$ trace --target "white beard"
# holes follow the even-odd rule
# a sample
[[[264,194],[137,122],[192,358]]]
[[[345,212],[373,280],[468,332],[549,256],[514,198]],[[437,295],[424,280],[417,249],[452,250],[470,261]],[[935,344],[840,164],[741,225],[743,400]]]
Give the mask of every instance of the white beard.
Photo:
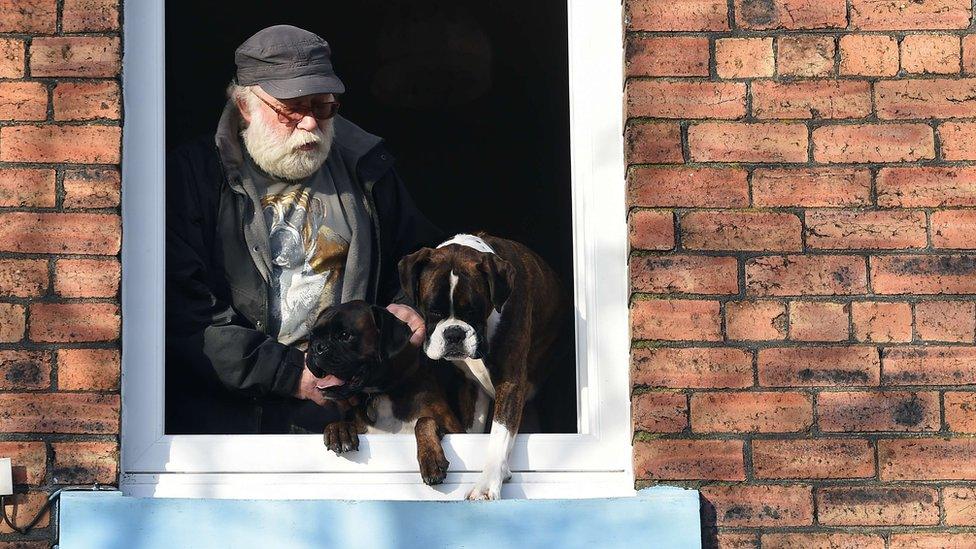
[[[307,178],[318,170],[326,160],[332,145],[334,134],[333,119],[321,121],[314,131],[308,131],[295,128],[289,136],[284,139],[274,132],[260,111],[252,109],[253,114],[250,123],[241,133],[247,151],[258,166],[268,174],[285,180],[299,180]],[[297,148],[310,143],[316,143],[319,147],[310,151],[302,151]]]

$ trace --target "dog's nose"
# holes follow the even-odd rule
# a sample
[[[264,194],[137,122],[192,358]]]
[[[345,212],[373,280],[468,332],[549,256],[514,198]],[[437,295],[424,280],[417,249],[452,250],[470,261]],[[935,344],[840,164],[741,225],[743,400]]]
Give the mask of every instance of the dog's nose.
[[[449,344],[460,344],[465,338],[465,333],[464,329],[458,326],[450,326],[444,329],[443,335],[445,342]]]

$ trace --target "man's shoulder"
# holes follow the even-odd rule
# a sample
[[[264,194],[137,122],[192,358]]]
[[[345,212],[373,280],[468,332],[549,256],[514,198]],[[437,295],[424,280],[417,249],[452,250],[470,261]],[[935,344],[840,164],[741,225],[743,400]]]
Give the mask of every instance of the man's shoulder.
[[[365,156],[377,147],[382,145],[383,139],[365,130],[356,124],[341,116],[334,117],[334,129],[335,133],[333,146],[337,147],[345,156],[358,159]]]

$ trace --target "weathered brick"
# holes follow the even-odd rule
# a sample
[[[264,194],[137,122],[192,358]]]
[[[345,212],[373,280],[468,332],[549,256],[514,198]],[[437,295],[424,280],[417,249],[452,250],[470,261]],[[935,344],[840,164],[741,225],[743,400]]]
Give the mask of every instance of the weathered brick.
[[[688,132],[688,144],[692,160],[698,161],[737,162],[806,162],[807,156],[808,136],[806,126],[798,123],[745,123],[723,122],[702,122],[690,126]]]
[[[765,296],[841,295],[861,294],[867,291],[867,271],[864,259],[856,256],[824,256],[790,255],[761,257],[748,260],[745,267],[747,294]]]
[[[854,207],[870,204],[870,173],[866,170],[860,170],[836,168],[801,168],[797,169],[755,169],[752,182],[755,207]]]
[[[864,30],[921,30],[966,28],[970,25],[971,5],[967,0],[927,0],[923,2],[903,2],[899,0],[851,0],[850,22],[852,28]]]
[[[802,229],[800,220],[795,214],[789,213],[759,212],[723,212],[701,211],[688,213],[680,218],[680,228],[682,236],[682,244],[686,249],[699,250],[774,251],[802,251]]]
[[[116,0],[65,0],[62,12],[62,27],[65,32],[86,32],[115,30],[119,28],[119,18],[118,10],[120,3]]]
[[[921,339],[929,341],[965,342],[973,343],[976,335],[976,303],[961,301],[927,301],[916,303],[915,308],[916,330]]]
[[[720,325],[721,317],[718,301],[677,300],[659,300],[641,300],[634,303],[631,312],[632,336],[638,339],[661,340],[682,340],[721,341]]]
[[[778,49],[777,58],[777,73],[782,76],[813,77],[822,77],[832,75],[834,67],[835,45],[833,37],[817,35],[789,35],[777,37],[777,44]]]
[[[745,170],[737,168],[696,168],[674,167],[632,168],[628,178],[628,193],[630,203],[635,206],[656,207],[741,207],[748,206],[749,200],[747,174]]]
[[[712,257],[680,255],[632,257],[631,262],[631,279],[633,291],[656,293],[721,294],[733,294],[738,292],[737,261],[734,257]]]
[[[634,384],[656,387],[679,388],[743,388],[753,385],[751,354],[739,348],[636,348],[632,350],[632,380]]]
[[[736,119],[745,115],[745,84],[738,82],[713,82],[680,80],[676,81],[656,80],[630,80],[627,84],[627,112],[629,116],[641,116],[661,118],[692,119],[718,118],[723,119]]]
[[[31,492],[27,494],[19,494],[12,497],[5,497],[3,503],[6,515],[13,523],[19,525],[33,519],[42,509],[47,500],[47,494],[40,492]],[[41,519],[37,523],[36,528],[44,528],[50,523],[50,510],[44,512]],[[11,534],[13,531],[9,526],[0,520],[0,534]]]
[[[672,122],[649,122],[629,125],[626,131],[627,159],[628,163],[681,163],[683,159],[680,130],[679,124]]]
[[[718,0],[629,0],[625,3],[629,30],[656,31],[664,31],[668,32],[683,31],[728,30],[727,3]]]
[[[774,527],[805,526],[813,524],[813,503],[812,488],[807,485],[707,485],[700,488],[701,497],[715,507],[717,524],[724,527],[746,527],[753,526]]]
[[[51,169],[32,169],[11,168],[7,169],[0,169],[0,207],[54,207],[56,202],[55,171]]]
[[[44,294],[48,286],[48,264],[46,260],[23,259],[0,259],[0,296],[30,297]]]
[[[976,123],[970,122],[946,122],[939,125],[939,133],[941,144],[941,153],[943,158],[947,160],[976,160]]]
[[[31,318],[29,336],[32,341],[41,342],[68,342],[109,341],[117,339],[120,333],[120,313],[118,305],[113,303],[33,303],[30,310]]]
[[[810,80],[791,82],[779,82],[771,81],[758,81],[752,84],[752,112],[758,118],[787,119],[837,119],[860,118],[870,115],[872,109],[870,84],[865,81]]]
[[[675,244],[674,222],[672,211],[636,210],[631,213],[629,219],[629,240],[632,248],[646,250],[668,250],[674,248]]]
[[[772,38],[719,38],[715,43],[716,70],[719,78],[752,78],[773,76],[775,69]]]
[[[968,438],[945,439],[941,438],[913,438],[911,439],[882,440],[878,441],[878,454],[881,480],[886,481],[917,480],[976,480],[976,461],[972,458],[976,450],[976,439]]]
[[[893,533],[890,538],[889,549],[968,549],[976,546],[976,533],[953,533],[946,532],[942,533]]]
[[[114,255],[118,253],[121,245],[121,229],[119,216],[110,214],[9,212],[0,214],[0,251],[28,253],[68,253]]]
[[[935,392],[899,392],[853,391],[851,392],[821,392],[818,398],[819,427],[822,431],[833,432],[920,431],[936,431],[940,429],[940,412],[939,395]]]
[[[44,389],[50,387],[51,361],[50,353],[42,351],[10,350],[0,351],[0,390],[25,390]]]
[[[937,74],[958,74],[960,70],[961,42],[958,36],[946,34],[909,34],[901,41],[901,68],[910,73]]]
[[[840,55],[839,71],[841,75],[866,76],[895,76],[899,70],[899,47],[897,41],[894,37],[885,35],[872,35],[850,34],[841,37],[839,41]]]
[[[120,116],[120,96],[118,84],[114,82],[62,82],[54,89],[53,100],[55,120],[77,120],[110,119],[117,120]]]
[[[117,207],[120,203],[121,179],[117,169],[85,169],[83,170],[70,170],[65,172],[63,184],[65,192],[64,203],[64,208],[106,208]]]
[[[118,475],[118,446],[113,442],[56,442],[52,444],[54,459],[52,472],[53,482],[57,484],[116,484]]]
[[[33,39],[30,48],[30,65],[31,75],[37,77],[113,77],[119,73],[121,64],[119,39],[114,37],[88,36],[75,36],[73,37],[38,37]]]
[[[84,393],[0,393],[0,431],[7,433],[68,433],[117,434],[119,430],[119,413],[120,403],[118,395],[108,395]]]
[[[959,433],[976,433],[976,392],[970,392],[948,391],[944,393],[945,420],[949,430]]]
[[[0,119],[21,121],[44,120],[47,115],[47,88],[40,82],[0,82]]]
[[[790,325],[789,336],[792,341],[846,341],[849,337],[849,308],[846,304],[815,301],[795,301],[790,303]]]
[[[892,211],[814,210],[806,212],[806,241],[808,247],[816,249],[882,249],[923,248],[927,243],[925,212],[920,211]]]
[[[880,343],[897,342],[908,342],[912,340],[912,312],[910,303],[884,302],[853,302],[852,307],[852,319],[855,339],[859,341]]]
[[[118,294],[121,277],[121,267],[119,261],[115,259],[60,259],[56,262],[54,287],[57,294],[64,297],[114,297]]]
[[[962,39],[962,69],[964,74],[969,75],[976,73],[976,35],[972,34],[965,34]]]
[[[0,32],[7,33],[26,33],[53,34],[56,30],[57,4],[55,0],[0,0]]]
[[[836,347],[800,347],[761,349],[758,355],[759,383],[764,386],[775,387],[808,386],[875,386],[879,384],[880,370],[880,360],[877,352],[873,347],[863,346],[838,346]]]
[[[814,145],[813,154],[815,161],[823,163],[860,163],[914,161],[924,159],[933,159],[935,155],[934,133],[931,127],[923,124],[859,124],[849,125],[826,126],[814,129],[812,136]]]
[[[956,80],[946,79],[913,79],[880,81],[875,84],[876,109],[879,118],[886,119],[951,118],[976,117],[976,79],[965,78]]]
[[[933,525],[938,524],[939,519],[938,496],[936,489],[924,487],[865,486],[867,487],[826,487],[820,490],[817,497],[818,517],[821,524],[836,526]]]
[[[963,294],[976,293],[976,256],[954,255],[931,255],[921,256],[898,255],[871,257],[871,275],[874,292],[881,294]]]
[[[753,468],[756,478],[773,479],[861,478],[873,477],[875,473],[874,454],[873,447],[869,440],[851,439],[801,439],[797,440],[754,440],[752,445],[753,453]]]
[[[677,440],[659,439],[650,441],[635,441],[635,477],[640,478],[647,478],[671,480],[696,480],[700,479],[719,480],[745,480],[742,441],[702,440]]]
[[[120,384],[121,360],[119,351],[115,349],[59,349],[57,353],[58,375],[58,388],[62,390],[117,390]]]
[[[976,167],[920,167],[884,168],[879,171],[877,179],[877,195],[878,205],[882,207],[935,207],[958,206],[976,206]]]
[[[0,303],[0,342],[8,343],[13,342],[18,342],[23,339],[26,329],[26,319],[25,315],[26,311],[24,306],[16,303]]]
[[[880,535],[872,534],[848,533],[805,533],[771,533],[762,535],[762,548],[767,549],[885,549],[884,540]]]
[[[703,37],[668,36],[642,37],[632,35],[627,38],[626,76],[676,76],[685,77],[700,76],[705,77],[709,76],[709,40]]]
[[[781,0],[769,1],[747,0],[735,0],[735,16],[737,25],[742,28],[759,30],[776,29],[790,29],[844,28],[847,24],[845,3],[839,0],[816,1],[812,0]]]
[[[775,301],[741,301],[739,302],[727,302],[726,307],[726,332],[729,340],[782,340],[786,338],[787,322],[787,311],[784,303]]]
[[[0,442],[0,455],[11,458],[11,463],[13,467],[13,483],[18,484],[38,485],[43,483],[46,478],[46,470],[47,454],[45,442],[21,441]]]
[[[743,392],[713,393],[693,393],[691,400],[691,419],[692,431],[700,433],[739,433],[794,432],[806,430],[813,423],[812,402],[807,394],[792,392]]]
[[[634,395],[632,399],[634,429],[658,433],[679,433],[688,426],[687,411],[687,398],[683,393],[665,392],[648,392]]]
[[[118,163],[120,159],[120,128],[116,126],[102,126],[13,126],[0,128],[0,161],[17,162],[111,163]]]
[[[750,532],[734,532],[724,531],[718,533],[715,538],[718,544],[717,547],[724,549],[759,549],[759,541],[756,533]]]
[[[25,75],[26,44],[24,40],[15,38],[0,38],[0,78],[19,78]]]
[[[956,346],[950,347],[926,346],[928,347],[911,347],[887,348],[882,352],[883,374],[883,383],[889,385],[961,385],[976,384],[976,348]]]
[[[951,526],[972,526],[976,525],[976,488],[969,486],[948,486],[943,488],[943,505],[945,509],[945,524]],[[975,535],[971,543],[976,544],[976,537]]]

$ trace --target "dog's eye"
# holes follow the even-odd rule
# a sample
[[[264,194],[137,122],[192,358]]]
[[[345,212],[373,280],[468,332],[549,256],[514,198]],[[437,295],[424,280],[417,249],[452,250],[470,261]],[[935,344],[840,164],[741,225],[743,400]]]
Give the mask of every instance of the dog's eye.
[[[345,342],[351,341],[353,337],[352,334],[345,330],[343,330],[339,332],[338,337],[339,340]]]
[[[312,349],[313,353],[317,354],[321,354],[325,352],[325,344],[321,342],[316,342],[312,345]]]

